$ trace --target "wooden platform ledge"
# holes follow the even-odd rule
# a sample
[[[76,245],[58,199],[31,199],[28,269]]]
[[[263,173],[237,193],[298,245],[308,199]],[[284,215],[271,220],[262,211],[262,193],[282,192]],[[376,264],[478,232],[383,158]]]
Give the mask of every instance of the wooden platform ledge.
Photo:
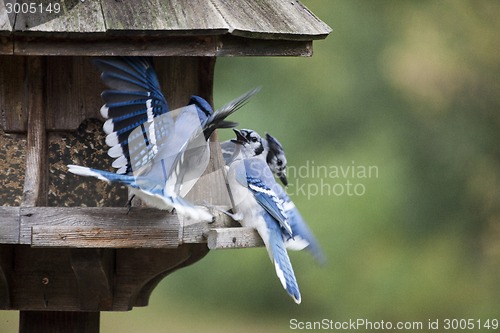
[[[192,221],[167,212],[149,208],[116,208],[90,207],[0,207],[0,215],[2,222],[0,226],[0,244],[24,244],[33,247],[68,248],[160,248],[173,249],[178,247],[182,244],[207,243],[210,249],[241,248],[262,246],[263,242],[255,230],[248,228],[243,228],[228,216],[217,210],[211,211],[215,218],[215,222],[211,223]]]

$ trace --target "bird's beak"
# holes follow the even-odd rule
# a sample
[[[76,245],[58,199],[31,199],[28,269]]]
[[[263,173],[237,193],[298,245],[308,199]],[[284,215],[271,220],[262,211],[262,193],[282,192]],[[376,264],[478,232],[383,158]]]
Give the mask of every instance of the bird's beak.
[[[247,138],[243,135],[241,131],[237,129],[233,129],[236,135],[236,139],[232,139],[231,142],[238,144],[243,144],[248,143],[248,142]]]
[[[282,172],[279,176],[280,181],[282,182],[285,187],[289,186],[288,185],[288,181],[286,175],[283,173]]]

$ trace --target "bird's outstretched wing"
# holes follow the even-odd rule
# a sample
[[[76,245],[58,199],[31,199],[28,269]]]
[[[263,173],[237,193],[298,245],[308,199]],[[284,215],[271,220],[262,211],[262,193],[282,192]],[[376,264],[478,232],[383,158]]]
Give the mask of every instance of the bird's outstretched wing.
[[[171,211],[174,209],[181,215],[197,220],[206,221],[211,221],[213,217],[210,213],[202,208],[195,206],[188,201],[178,196],[170,196],[165,194],[162,187],[153,179],[142,178],[142,177],[137,178],[131,175],[124,175],[106,171],[100,170],[74,165],[67,165],[71,173],[83,176],[91,176],[110,183],[118,182],[126,185],[139,197],[150,206],[160,209]]]
[[[161,91],[160,85],[151,59],[143,57],[113,57],[93,60],[95,64],[102,73],[100,78],[111,90],[104,91],[101,95],[105,103],[101,109],[101,114],[106,120],[103,128],[107,135],[106,142],[110,148],[108,153],[114,160],[113,167],[118,169],[116,173],[125,174],[131,173],[133,167],[137,169],[137,161],[130,161],[130,147],[136,145],[136,140],[142,140],[143,134],[150,133],[150,142],[153,146],[157,142],[161,142],[164,137],[168,135],[172,121],[169,117],[156,118],[166,114],[169,110],[167,102]],[[135,128],[141,128],[132,135]]]

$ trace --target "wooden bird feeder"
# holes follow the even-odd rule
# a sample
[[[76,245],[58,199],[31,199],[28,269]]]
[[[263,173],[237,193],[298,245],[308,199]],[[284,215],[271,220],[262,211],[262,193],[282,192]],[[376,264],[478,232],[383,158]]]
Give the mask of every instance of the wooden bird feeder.
[[[311,56],[313,40],[325,38],[332,30],[296,0],[211,0],[207,1],[169,0],[74,0],[32,1],[36,6],[26,6],[26,1],[0,0],[0,173],[2,181],[0,188],[0,310],[20,310],[20,332],[99,332],[99,311],[127,311],[136,306],[146,306],[152,290],[167,275],[204,257],[210,249],[258,246],[263,243],[254,231],[239,227],[225,215],[214,211],[217,220],[212,224],[185,221],[174,214],[145,207],[126,208],[127,191],[123,188],[68,174],[65,165],[70,163],[108,169],[111,161],[107,156],[100,124],[88,119],[100,118],[102,84],[91,60],[93,56],[154,56],[155,65],[171,109],[185,105],[192,94],[199,95],[211,102],[215,61],[217,56]],[[228,209],[231,205],[226,186],[221,149],[214,142],[210,164],[205,174],[188,195],[191,200]]]

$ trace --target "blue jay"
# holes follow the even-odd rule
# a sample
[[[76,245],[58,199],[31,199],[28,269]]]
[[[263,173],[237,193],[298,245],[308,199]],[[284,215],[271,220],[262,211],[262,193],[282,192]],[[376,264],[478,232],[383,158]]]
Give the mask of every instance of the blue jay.
[[[283,185],[288,186],[288,181],[286,175],[286,168],[287,162],[283,147],[282,146],[277,139],[266,133],[266,140],[263,140],[255,131],[247,129],[243,129],[239,131],[245,136],[248,136],[248,140],[250,140],[250,144],[256,145],[262,151],[256,151],[256,154],[264,154],[267,163],[274,175],[278,177],[283,184]],[[237,155],[238,146],[231,140],[226,141],[221,143],[221,149],[226,163],[228,166]]]
[[[288,186],[288,181],[286,175],[286,170],[287,162],[283,147],[279,141],[268,133],[266,133],[266,140],[263,140],[263,142],[267,143],[267,150],[266,161],[269,166],[271,170],[280,180],[284,186]]]
[[[237,138],[231,141],[236,144],[232,160],[229,167],[228,176],[228,182],[233,198],[235,214],[232,214],[233,218],[240,221],[242,226],[255,228],[263,240],[271,260],[274,264],[276,273],[284,288],[298,305],[301,301],[301,296],[292,266],[286,250],[287,247],[295,250],[299,250],[308,247],[321,254],[320,250],[315,239],[293,204],[282,188],[276,181],[270,168],[263,155],[262,140],[256,132],[249,130],[241,131],[234,129]]]
[[[244,156],[251,157],[258,156],[265,160],[272,173],[276,176],[280,170],[286,170],[286,157],[283,147],[275,138],[266,133],[266,140],[263,140],[257,132],[249,129],[242,130],[234,130],[237,135],[237,139],[224,142],[222,144],[226,149],[224,156],[227,164],[229,164],[234,160]],[[277,182],[272,182],[272,188],[277,196],[282,200],[285,212],[292,231],[293,238],[286,241],[286,248],[293,250],[298,250],[307,249],[320,264],[325,262],[325,256],[312,232],[309,228],[295,205],[284,189]],[[275,162],[279,160],[283,161],[283,164],[274,163],[270,163],[270,160]],[[274,157],[269,158],[270,155]]]
[[[111,89],[101,93],[105,103],[101,110],[101,115],[108,119],[102,127],[107,134],[106,143],[111,147],[107,153],[115,159],[112,166],[118,169],[116,173],[73,165],[68,165],[70,172],[84,176],[92,176],[108,182],[118,182],[128,185],[132,193],[154,207],[171,211],[175,208],[178,213],[197,220],[212,221],[212,215],[182,198],[194,184],[204,171],[209,162],[209,146],[207,140],[216,128],[232,128],[237,124],[224,119],[242,106],[259,90],[255,89],[230,102],[214,113],[209,103],[200,97],[194,95],[186,107],[171,111],[161,91],[158,79],[150,59],[139,57],[125,57],[112,59],[99,59],[94,62],[102,72],[101,79]]]

